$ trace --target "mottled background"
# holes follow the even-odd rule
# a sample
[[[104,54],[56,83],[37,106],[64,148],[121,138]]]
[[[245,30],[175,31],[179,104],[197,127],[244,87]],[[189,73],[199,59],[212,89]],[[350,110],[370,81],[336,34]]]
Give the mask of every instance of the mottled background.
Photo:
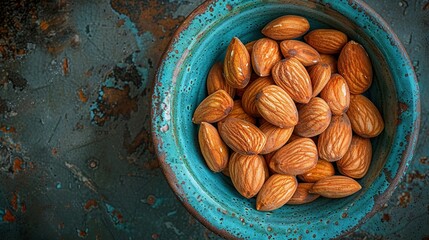
[[[193,218],[176,199],[163,176],[156,158],[150,132],[150,103],[152,83],[159,60],[176,28],[201,1],[151,0],[96,0],[92,1],[42,0],[2,0],[0,6],[0,239],[214,239],[219,238]],[[409,54],[419,79],[422,102],[422,124],[417,152],[403,180],[385,207],[349,238],[358,239],[429,239],[429,173],[428,110],[429,0],[374,0],[367,3],[380,13],[398,35]]]

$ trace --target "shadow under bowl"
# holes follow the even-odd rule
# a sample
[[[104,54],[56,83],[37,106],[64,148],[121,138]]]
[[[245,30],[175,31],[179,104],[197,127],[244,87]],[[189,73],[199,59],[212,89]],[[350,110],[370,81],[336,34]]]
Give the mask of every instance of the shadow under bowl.
[[[152,133],[157,153],[164,173],[171,187],[188,210],[207,227],[224,237],[260,239],[264,238],[330,238],[342,236],[351,231],[375,214],[391,195],[403,174],[412,156],[416,143],[419,126],[420,114],[419,91],[414,71],[405,50],[396,36],[378,14],[360,1],[338,1],[332,0],[316,1],[246,0],[240,1],[226,0],[224,1],[207,1],[195,10],[177,30],[161,62],[154,85],[152,100]],[[334,28],[344,32],[352,39],[362,44],[367,51],[373,64],[374,78],[372,86],[366,94],[375,104],[381,112],[385,122],[385,129],[380,136],[372,140],[373,148],[373,160],[366,176],[359,181],[363,188],[357,193],[344,199],[326,199],[320,198],[310,204],[295,206],[286,205],[280,209],[270,212],[260,212],[255,210],[255,199],[244,199],[234,188],[229,178],[212,172],[208,169],[200,152],[198,141],[198,126],[191,121],[194,110],[207,95],[206,88],[206,77],[212,65],[217,61],[222,61],[227,47],[232,37],[236,36],[245,43],[263,37],[259,31],[269,22],[277,17],[288,14],[301,15],[308,19],[312,29],[323,28]]]

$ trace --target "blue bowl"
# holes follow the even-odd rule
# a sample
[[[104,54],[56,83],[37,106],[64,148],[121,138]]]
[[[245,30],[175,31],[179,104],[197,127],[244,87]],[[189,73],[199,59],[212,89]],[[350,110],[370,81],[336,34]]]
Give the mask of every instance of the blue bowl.
[[[157,74],[152,99],[152,133],[158,156],[165,175],[170,185],[186,208],[209,229],[227,238],[266,239],[305,238],[330,238],[343,236],[352,231],[376,213],[389,198],[404,173],[414,151],[418,134],[420,114],[419,92],[415,74],[405,50],[396,36],[380,16],[361,1],[349,1],[326,0],[321,1],[275,0],[224,0],[222,1],[207,1],[195,10],[178,29],[164,55]],[[237,36],[245,43],[262,37],[260,31],[265,24],[278,17],[287,14],[301,15],[308,19],[312,29],[323,28],[333,28],[343,31],[352,39],[362,44],[366,49],[373,63],[374,82],[367,95],[380,110],[385,121],[385,129],[382,134],[373,140],[373,160],[367,175],[359,181],[363,188],[358,193],[343,199],[319,199],[312,203],[300,206],[286,206],[271,212],[260,212],[255,210],[255,200],[241,197],[227,177],[211,172],[206,165],[200,152],[197,137],[198,126],[192,123],[191,118],[196,107],[206,96],[206,77],[212,64],[223,59],[228,44],[232,37]]]

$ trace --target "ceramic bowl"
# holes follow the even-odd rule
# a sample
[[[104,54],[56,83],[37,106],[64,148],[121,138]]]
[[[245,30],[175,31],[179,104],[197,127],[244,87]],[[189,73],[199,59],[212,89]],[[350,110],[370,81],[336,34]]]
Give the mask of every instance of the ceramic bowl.
[[[209,229],[227,238],[266,239],[313,238],[317,239],[343,236],[355,229],[378,211],[391,195],[404,172],[412,156],[416,143],[419,125],[420,113],[418,84],[411,64],[406,52],[397,37],[379,15],[361,1],[349,1],[326,0],[320,1],[276,0],[206,1],[193,12],[178,29],[162,59],[155,82],[152,103],[152,134],[158,156],[164,173],[171,187],[188,210]],[[310,21],[311,29],[324,28],[333,28],[343,31],[352,39],[362,44],[366,49],[373,63],[374,81],[367,95],[380,110],[385,121],[385,129],[381,135],[372,140],[373,148],[373,160],[366,176],[359,181],[363,188],[357,193],[344,199],[329,199],[319,198],[315,202],[300,206],[286,206],[271,212],[260,212],[255,210],[255,199],[244,199],[234,188],[229,178],[212,172],[208,169],[200,152],[197,138],[198,126],[192,123],[191,119],[194,111],[198,105],[206,96],[206,77],[212,64],[223,59],[228,44],[233,36],[237,36],[245,43],[262,37],[260,31],[265,24],[278,17],[287,14],[303,15]]]

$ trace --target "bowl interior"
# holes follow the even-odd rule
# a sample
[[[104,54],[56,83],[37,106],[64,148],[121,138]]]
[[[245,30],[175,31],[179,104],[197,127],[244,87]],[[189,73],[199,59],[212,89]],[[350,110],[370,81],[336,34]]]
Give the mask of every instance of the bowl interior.
[[[186,29],[187,33],[179,36],[173,45],[181,51],[171,51],[167,61],[162,64],[157,80],[168,86],[159,87],[154,91],[163,91],[165,107],[168,111],[168,115],[162,115],[162,120],[170,123],[167,127],[154,130],[161,133],[169,132],[172,141],[163,140],[165,156],[165,165],[169,170],[165,174],[174,174],[174,184],[170,182],[184,202],[198,215],[200,219],[213,229],[223,229],[230,236],[253,238],[269,235],[287,237],[311,236],[319,238],[337,236],[352,228],[374,208],[376,196],[382,193],[391,185],[389,179],[397,175],[400,170],[401,159],[396,156],[395,139],[398,127],[398,86],[395,68],[389,60],[389,50],[385,45],[386,39],[379,39],[376,33],[379,29],[368,30],[371,26],[358,26],[355,19],[351,19],[338,12],[342,9],[337,9],[313,2],[293,1],[286,3],[279,1],[243,1],[239,4],[222,5],[221,1],[205,6],[207,10],[204,14],[192,16],[194,27]],[[198,126],[191,121],[194,110],[207,95],[206,86],[206,77],[212,65],[217,61],[222,61],[227,47],[232,37],[236,36],[244,43],[263,37],[260,31],[266,24],[275,18],[287,14],[301,15],[308,19],[312,29],[323,28],[334,28],[344,32],[352,39],[362,44],[367,51],[372,61],[374,73],[374,81],[366,95],[372,100],[381,112],[385,122],[385,129],[380,136],[372,140],[373,150],[373,160],[368,174],[359,181],[363,188],[360,192],[344,199],[328,199],[320,198],[309,204],[298,206],[286,206],[271,212],[260,212],[255,210],[255,200],[242,197],[234,188],[229,178],[220,173],[215,174],[208,169],[200,152],[198,141]]]

